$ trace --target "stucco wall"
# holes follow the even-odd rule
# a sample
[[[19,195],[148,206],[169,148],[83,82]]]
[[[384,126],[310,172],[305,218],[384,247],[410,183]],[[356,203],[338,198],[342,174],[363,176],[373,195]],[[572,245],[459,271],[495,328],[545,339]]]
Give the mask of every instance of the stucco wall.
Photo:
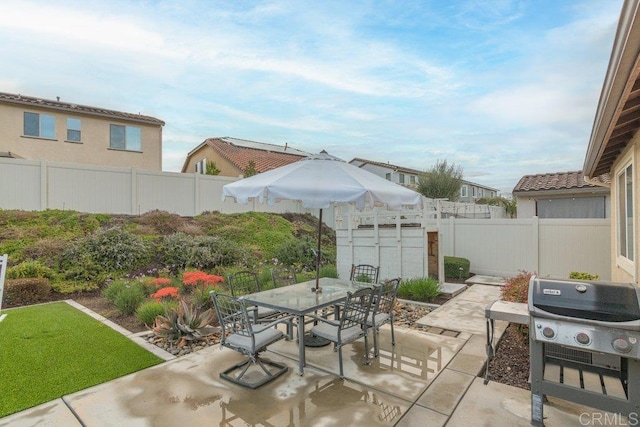
[[[80,114],[73,114],[46,108],[39,108],[29,105],[0,104],[0,151],[10,151],[26,159],[76,163],[120,167],[132,167],[153,170],[162,170],[162,126]],[[141,151],[116,150],[110,148],[110,124],[140,127],[141,131]],[[30,112],[49,115],[55,118],[55,139],[24,136],[24,112]],[[67,142],[67,118],[81,119],[81,142]]]

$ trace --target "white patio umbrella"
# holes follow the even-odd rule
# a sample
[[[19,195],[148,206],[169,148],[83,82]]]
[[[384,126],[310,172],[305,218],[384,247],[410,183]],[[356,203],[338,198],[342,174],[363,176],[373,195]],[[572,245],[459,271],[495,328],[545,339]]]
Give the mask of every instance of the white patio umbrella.
[[[249,200],[256,199],[261,203],[273,204],[282,200],[291,200],[300,202],[304,208],[319,208],[318,247],[316,265],[316,292],[318,289],[321,252],[320,246],[322,227],[322,209],[334,204],[350,203],[360,210],[367,206],[371,207],[376,206],[386,207],[391,210],[399,210],[404,206],[419,207],[421,202],[421,194],[394,183],[328,154],[324,149],[321,153],[304,158],[296,162],[228,184],[223,187],[222,199],[233,197],[237,203],[246,204]]]

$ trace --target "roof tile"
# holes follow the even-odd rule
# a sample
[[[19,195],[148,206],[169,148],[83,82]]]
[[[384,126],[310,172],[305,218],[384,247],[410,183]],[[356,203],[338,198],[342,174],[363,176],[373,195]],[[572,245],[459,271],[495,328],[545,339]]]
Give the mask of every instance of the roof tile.
[[[560,172],[543,174],[527,175],[522,177],[513,190],[513,192],[540,191],[587,188],[599,187],[597,185],[591,184],[584,181],[583,171],[572,171],[568,172]],[[608,184],[610,181],[608,174],[597,177],[599,181],[604,184]]]
[[[296,154],[282,153],[283,147],[269,144],[262,144],[265,148],[259,148],[261,143],[251,143],[252,147],[238,145],[231,141],[237,141],[230,138],[208,138],[206,143],[240,170],[245,170],[252,160],[255,164],[256,170],[260,173],[282,166],[292,163],[306,157],[301,151],[292,149]]]

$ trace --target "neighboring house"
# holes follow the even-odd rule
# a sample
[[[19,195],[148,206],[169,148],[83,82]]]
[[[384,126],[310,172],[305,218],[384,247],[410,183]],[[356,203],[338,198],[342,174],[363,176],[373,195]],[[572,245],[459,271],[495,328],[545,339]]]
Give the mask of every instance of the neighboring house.
[[[417,190],[419,177],[426,172],[386,163],[373,161],[360,158],[354,158],[349,163],[361,168],[395,183]]]
[[[637,286],[640,263],[638,240],[640,225],[640,132],[640,43],[640,0],[624,0],[610,59],[599,101],[583,168],[586,178],[601,180],[603,175],[610,177],[611,203],[611,233],[612,251],[611,280],[618,282],[634,282]]]
[[[308,153],[291,148],[287,143],[283,146],[226,137],[219,138],[209,138],[188,153],[182,169],[182,173],[206,173],[206,167],[207,161],[212,161],[220,171],[219,176],[241,177],[252,160],[258,173],[289,164],[308,156]]]
[[[417,190],[420,176],[428,172],[408,168],[388,163],[378,162],[360,158],[353,158],[350,163],[395,183]],[[499,190],[468,181],[463,181],[460,192],[460,196],[457,202],[468,203],[475,203],[475,200],[485,197],[490,198],[497,196]]]
[[[515,187],[512,192],[517,202],[518,218],[529,218],[535,216],[542,218],[608,218],[610,214],[610,193],[609,188],[585,182],[582,171],[573,171],[542,174],[528,175],[523,176]]]
[[[22,158],[32,160],[41,160],[157,170],[162,170],[162,129],[165,123],[153,117],[64,102],[0,92],[0,152],[9,153],[3,157]]]
[[[493,198],[498,196],[498,190],[494,188],[489,187],[476,183],[464,180],[461,186],[460,196],[457,201],[463,203],[475,203],[477,199],[484,198]]]

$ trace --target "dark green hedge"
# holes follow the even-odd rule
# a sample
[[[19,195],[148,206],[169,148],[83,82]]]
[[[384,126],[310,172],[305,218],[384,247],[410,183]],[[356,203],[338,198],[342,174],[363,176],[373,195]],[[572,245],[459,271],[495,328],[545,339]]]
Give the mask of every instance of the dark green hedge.
[[[458,278],[460,277],[465,278],[469,276],[470,265],[470,261],[468,259],[457,257],[445,256],[444,260],[445,278]],[[462,273],[458,268],[462,267]]]

